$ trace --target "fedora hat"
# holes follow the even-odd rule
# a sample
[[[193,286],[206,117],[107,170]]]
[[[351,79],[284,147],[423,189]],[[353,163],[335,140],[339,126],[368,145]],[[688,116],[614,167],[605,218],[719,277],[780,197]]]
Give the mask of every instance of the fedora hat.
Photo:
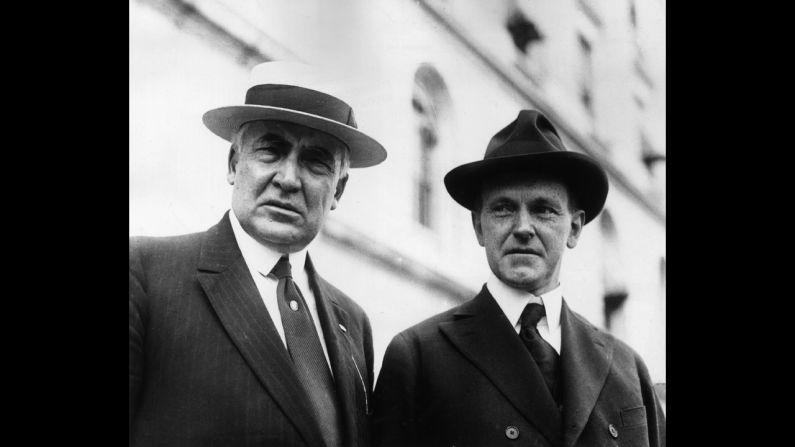
[[[458,166],[447,173],[444,179],[445,186],[453,199],[467,209],[474,210],[480,196],[482,183],[484,179],[502,174],[508,171],[518,170],[532,178],[538,176],[550,177],[564,183],[579,205],[585,212],[585,223],[589,222],[597,216],[604,205],[608,190],[607,176],[603,168],[593,159],[587,155],[566,150],[556,130],[550,121],[537,110],[521,110],[515,120],[492,137],[486,149],[483,160],[473,162]]]
[[[247,91],[244,105],[235,105],[212,109],[203,115],[203,122],[208,129],[223,139],[230,141],[235,132],[246,122],[261,120],[271,120],[287,122],[303,125],[329,134],[341,140],[349,149],[351,168],[369,167],[381,163],[388,156],[384,147],[373,138],[358,130],[352,107],[340,98],[328,92],[333,88],[328,73],[311,66],[296,62],[276,61],[263,63],[253,67],[251,76],[252,85]]]

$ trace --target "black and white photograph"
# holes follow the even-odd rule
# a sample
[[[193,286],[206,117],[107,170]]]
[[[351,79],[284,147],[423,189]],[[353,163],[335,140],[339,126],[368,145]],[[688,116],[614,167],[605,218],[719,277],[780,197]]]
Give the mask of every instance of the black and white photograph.
[[[518,446],[666,446],[666,1],[656,0],[129,0],[129,446],[302,446],[311,447]]]

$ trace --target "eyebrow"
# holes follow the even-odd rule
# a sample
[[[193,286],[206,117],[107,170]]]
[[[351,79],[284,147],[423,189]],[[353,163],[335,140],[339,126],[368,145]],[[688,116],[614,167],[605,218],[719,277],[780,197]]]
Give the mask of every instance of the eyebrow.
[[[264,134],[254,140],[254,143],[269,142],[289,144],[289,140],[285,138],[282,134],[271,131],[266,131]],[[328,146],[320,144],[313,144],[305,146],[305,150],[321,153],[332,160],[333,160],[337,148],[329,148]]]
[[[255,142],[270,141],[283,142],[287,142],[287,140],[282,136],[278,134],[270,132],[266,132],[266,133],[262,135],[254,140]]]
[[[503,195],[499,195],[491,198],[487,201],[483,203],[488,205],[502,202],[517,203],[517,201],[507,196]]]
[[[311,146],[306,146],[303,152],[312,155],[323,157],[326,161],[334,163],[336,159],[334,151],[323,146],[313,145],[309,145]]]

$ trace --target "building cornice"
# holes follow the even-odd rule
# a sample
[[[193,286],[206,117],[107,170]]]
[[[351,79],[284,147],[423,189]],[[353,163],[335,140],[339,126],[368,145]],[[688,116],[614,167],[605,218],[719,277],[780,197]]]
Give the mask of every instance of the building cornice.
[[[336,245],[356,253],[367,261],[375,263],[394,272],[399,276],[410,278],[420,287],[439,291],[450,298],[458,302],[463,302],[473,297],[477,291],[464,286],[459,282],[420,262],[409,257],[407,253],[393,249],[382,243],[370,237],[353,226],[344,223],[336,219],[328,218],[322,228],[321,234]]]
[[[419,5],[437,22],[487,66],[495,75],[513,89],[530,104],[549,117],[566,136],[576,144],[581,151],[598,160],[605,168],[611,181],[623,190],[640,205],[656,220],[664,226],[666,221],[665,212],[645,194],[606,156],[607,150],[602,144],[593,138],[585,135],[570,124],[558,110],[544,98],[542,93],[522,87],[525,80],[518,70],[511,70],[493,57],[483,47],[467,36],[462,27],[446,16],[427,0],[418,0]]]

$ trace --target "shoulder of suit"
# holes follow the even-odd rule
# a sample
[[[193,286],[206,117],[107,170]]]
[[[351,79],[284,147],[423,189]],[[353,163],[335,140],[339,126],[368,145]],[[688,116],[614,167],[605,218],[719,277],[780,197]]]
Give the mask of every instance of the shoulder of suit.
[[[438,329],[440,324],[456,320],[458,318],[454,315],[467,303],[463,303],[453,307],[445,311],[438,313],[419,322],[400,332],[404,336],[417,337],[421,339],[428,337],[434,337],[439,333]]]
[[[616,358],[616,353],[623,353],[625,359],[633,359],[634,362],[643,364],[643,361],[640,355],[630,346],[628,344],[607,331],[592,324],[583,316],[574,311],[570,311],[574,316],[583,323],[589,326],[593,330],[604,336],[613,346],[614,354],[614,358]]]
[[[626,359],[631,359],[637,365],[643,365],[645,369],[645,364],[642,358],[639,353],[625,342],[617,338],[613,337],[614,348],[614,352],[623,352]]]
[[[621,343],[622,347],[628,347],[625,343],[621,342],[613,335],[609,332],[593,324],[586,318],[582,315],[570,309],[571,314],[578,320],[585,325],[590,329],[598,333],[606,338],[609,342],[614,344],[617,342]]]
[[[205,232],[197,232],[188,234],[172,236],[131,236],[129,239],[129,256],[131,267],[135,264],[144,263],[161,258],[193,254],[197,257],[201,248],[201,244]]]
[[[139,250],[143,251],[150,250],[176,248],[195,245],[201,241],[206,232],[197,232],[188,234],[169,236],[130,236],[129,240],[130,250]]]
[[[608,336],[613,337],[610,333],[603,329],[593,324],[585,317],[579,313],[575,311],[570,309],[570,313],[579,321],[587,326],[591,329]]]

